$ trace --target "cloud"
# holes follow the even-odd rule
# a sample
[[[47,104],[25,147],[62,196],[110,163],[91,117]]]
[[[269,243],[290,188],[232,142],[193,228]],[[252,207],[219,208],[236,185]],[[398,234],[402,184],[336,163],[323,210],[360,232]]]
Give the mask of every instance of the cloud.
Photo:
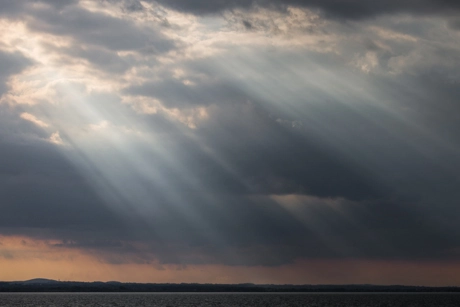
[[[191,105],[208,105],[222,103],[230,103],[233,101],[244,101],[245,95],[224,81],[220,82],[219,81],[202,83],[196,85],[192,84],[187,84],[179,80],[164,79],[157,82],[147,82],[138,86],[132,86],[126,89],[125,92],[130,95],[148,96],[162,101],[164,106],[171,108],[177,107],[182,108]]]
[[[180,10],[187,11],[197,14],[205,14],[222,12],[224,10],[229,10],[239,8],[247,9],[256,6],[280,8],[281,9],[289,5],[322,10],[327,16],[351,19],[356,19],[367,18],[382,14],[395,13],[435,14],[439,13],[449,15],[453,12],[458,11],[460,7],[456,1],[438,1],[430,0],[422,1],[416,4],[409,0],[397,1],[387,1],[384,3],[370,3],[364,0],[343,1],[329,0],[324,1],[312,0],[294,0],[282,1],[270,0],[248,1],[224,1],[220,2],[203,0],[187,1],[179,0],[167,1],[159,0],[158,2],[164,5]]]
[[[0,96],[6,93],[7,89],[7,82],[9,77],[14,74],[18,73],[33,63],[28,59],[18,52],[12,53],[0,51]]]
[[[34,10],[32,9],[47,7],[51,7],[55,9],[62,9],[66,7],[78,3],[74,0],[62,0],[64,1],[56,0],[40,0],[31,2],[27,0],[4,0],[0,5],[0,15],[10,18],[15,18],[19,16],[30,9]]]
[[[449,27],[451,27],[453,29],[459,30],[460,28],[460,20],[456,19],[453,19],[448,22]]]
[[[48,124],[37,118],[33,115],[25,112],[20,115],[21,118],[29,121],[35,124],[40,127],[44,128],[49,126]]]
[[[239,119],[211,115],[220,125],[215,137],[208,136],[206,147],[223,148],[216,156],[203,152],[202,146],[183,139],[175,139],[176,144],[163,144],[163,149],[176,164],[170,165],[158,154],[154,155],[144,147],[131,143],[127,148],[136,148],[136,154],[128,159],[113,146],[100,153],[101,160],[95,160],[93,174],[73,164],[52,144],[42,141],[28,141],[22,144],[7,142],[2,144],[2,212],[0,222],[4,234],[18,234],[61,241],[60,245],[91,253],[110,263],[218,264],[237,265],[280,265],[293,262],[300,258],[325,258],[446,259],[454,256],[450,251],[455,249],[457,240],[455,229],[457,213],[453,210],[433,210],[428,204],[390,199],[383,201],[372,199],[372,193],[362,200],[365,191],[353,182],[352,172],[343,172],[344,182],[340,181],[340,167],[324,157],[325,152],[314,156],[303,138],[290,136],[290,131],[260,114],[258,121],[250,108],[240,114],[228,109],[221,114],[233,114]],[[111,199],[101,193],[99,180],[108,180],[117,190]],[[229,173],[212,157],[218,157],[232,166],[233,173]],[[410,173],[401,182],[404,188],[416,183]],[[142,162],[148,156],[142,169],[145,173],[135,170],[130,161]],[[221,133],[228,130],[240,140],[240,145]],[[426,180],[429,186],[433,180],[451,180],[438,177]],[[415,164],[415,168],[424,172],[429,169]],[[186,180],[191,173],[194,186]],[[281,145],[282,154],[277,152],[275,145]],[[230,148],[244,155],[230,154]],[[431,252],[426,253],[426,243],[432,247]],[[312,164],[304,162],[302,157],[308,157]],[[217,146],[215,139],[226,140]],[[308,191],[322,196],[309,196]],[[407,191],[411,196],[419,194],[415,192]],[[316,181],[329,184],[314,185]],[[301,142],[307,148],[298,148]],[[253,128],[241,126],[249,123]],[[243,114],[253,119],[251,123]],[[256,126],[257,132],[249,134]],[[405,171],[413,172],[407,165]],[[340,198],[331,195],[345,196]]]
[[[32,3],[7,1],[1,4],[2,27],[13,29],[0,35],[0,149],[0,233],[53,241],[46,248],[82,251],[110,264],[276,266],[298,263],[299,259],[394,259],[442,261],[456,259],[458,246],[459,123],[459,46],[455,22],[445,25],[459,6],[451,1],[423,1],[416,7],[409,1],[391,1],[383,5],[361,1],[291,1],[226,2],[194,1],[143,2],[133,1],[36,1]]]
[[[118,51],[133,50],[142,51],[152,53],[160,53],[165,52],[174,47],[174,42],[162,35],[158,28],[148,27],[138,27],[132,22],[103,14],[89,11],[77,6],[69,6],[59,11],[52,9],[37,9],[32,16],[36,17],[28,23],[29,28],[34,31],[43,32],[61,36],[66,36],[76,40],[77,43],[102,47],[112,50],[120,50]]]
[[[52,134],[51,135],[48,140],[52,143],[57,144],[63,144],[63,142],[60,136],[59,132],[55,132]]]

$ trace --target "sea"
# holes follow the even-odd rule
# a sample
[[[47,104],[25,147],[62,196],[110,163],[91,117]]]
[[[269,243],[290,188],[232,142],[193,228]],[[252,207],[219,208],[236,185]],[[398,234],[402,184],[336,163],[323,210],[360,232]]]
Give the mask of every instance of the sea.
[[[125,307],[144,306],[156,306],[160,307],[173,306],[218,306],[222,307],[239,306],[304,306],[321,307],[348,306],[359,307],[363,306],[374,307],[394,307],[399,306],[403,307],[430,306],[460,306],[460,293],[0,293],[0,306],[35,307],[49,307],[54,306],[58,307],[96,306],[100,307],[111,306]]]

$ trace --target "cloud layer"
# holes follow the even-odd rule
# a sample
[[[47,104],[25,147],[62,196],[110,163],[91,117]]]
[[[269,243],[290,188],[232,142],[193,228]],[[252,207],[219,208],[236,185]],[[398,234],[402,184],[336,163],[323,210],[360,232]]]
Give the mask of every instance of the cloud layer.
[[[48,250],[77,250],[112,265],[220,265],[276,268],[314,259],[372,261],[457,261],[459,249],[458,207],[459,129],[460,35],[455,17],[460,8],[455,1],[389,1],[385,6],[361,1],[268,1],[5,1],[0,4],[0,113],[0,233],[5,236],[21,236],[42,242]],[[11,254],[7,245],[0,245],[0,257]]]
[[[357,19],[373,17],[384,14],[404,13],[427,14],[453,14],[459,10],[460,6],[457,1],[451,0],[445,0],[441,1],[429,0],[419,1],[415,3],[409,0],[397,1],[387,1],[384,3],[373,3],[363,0],[342,1],[334,0],[328,0],[324,1],[318,0],[290,0],[286,1],[272,0],[260,0],[246,1],[242,0],[236,1],[220,1],[198,0],[190,1],[180,0],[166,1],[160,0],[159,3],[180,10],[200,14],[215,13],[240,8],[248,9],[256,6],[267,7],[275,9],[285,9],[290,6],[303,7],[311,9],[318,9],[325,13],[328,17],[334,17],[350,19]]]

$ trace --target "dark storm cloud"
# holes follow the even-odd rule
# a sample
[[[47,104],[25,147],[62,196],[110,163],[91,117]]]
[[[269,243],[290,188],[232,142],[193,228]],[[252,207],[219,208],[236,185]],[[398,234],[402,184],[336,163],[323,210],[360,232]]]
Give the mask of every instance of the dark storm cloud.
[[[191,12],[197,14],[202,14],[217,13],[229,9],[241,8],[246,9],[256,5],[264,7],[280,8],[284,8],[288,5],[319,9],[327,15],[335,17],[355,19],[366,18],[389,13],[401,13],[442,14],[451,15],[460,10],[460,5],[458,1],[452,0],[445,0],[441,1],[433,0],[414,1],[410,0],[405,0],[399,1],[395,0],[380,2],[372,2],[364,0],[341,1],[339,0],[289,0],[285,1],[269,0],[259,0],[247,1],[243,0],[231,1],[221,1],[199,0],[188,1],[184,0],[159,0],[158,2],[164,5],[178,10]]]
[[[111,147],[100,156],[110,168],[121,171],[124,176],[108,176],[105,180],[116,179],[134,198],[126,198],[122,191],[113,191],[115,201],[109,202],[101,196],[91,177],[82,177],[82,169],[62,156],[62,152],[49,143],[26,140],[24,145],[2,142],[2,214],[0,222],[4,234],[17,234],[62,240],[55,248],[76,248],[90,252],[110,263],[147,263],[182,264],[278,265],[292,262],[301,257],[321,258],[450,259],[456,257],[459,211],[454,209],[456,178],[451,170],[459,160],[438,148],[438,159],[433,160],[406,144],[406,140],[420,138],[417,134],[410,134],[404,125],[384,119],[378,109],[367,110],[377,122],[367,119],[340,103],[325,99],[326,103],[309,108],[309,114],[316,122],[304,122],[298,127],[289,120],[281,121],[258,102],[246,93],[239,93],[233,103],[216,104],[210,111],[210,118],[197,126],[193,140],[181,134],[181,130],[169,131],[176,126],[165,122],[168,141],[160,143],[163,151],[169,153],[168,160],[140,143],[130,142],[125,146],[145,157],[146,166],[151,164],[160,181],[147,180],[133,169],[129,157]],[[443,93],[439,118],[445,112],[454,114],[456,109],[454,101],[458,94],[455,85],[440,80],[436,83],[418,76],[411,81],[426,86],[425,100],[416,102],[431,110],[435,92]],[[369,152],[362,169],[348,163],[336,149],[318,140],[312,132],[317,122],[328,122],[328,133],[322,132],[321,137],[361,140],[351,144],[355,153]],[[299,213],[293,214],[268,196],[273,194],[284,195],[292,194],[321,196],[315,201],[302,201]],[[388,83],[384,90],[407,99],[406,103],[414,103],[412,95],[403,96],[406,87],[401,84],[403,79]],[[97,104],[100,114],[114,114],[113,103]],[[337,206],[345,216],[328,206],[327,199],[344,198]],[[18,131],[37,130],[31,123],[18,121]],[[400,134],[396,137],[378,125],[390,123]],[[145,122],[156,126],[161,117],[143,115]],[[227,91],[215,92],[217,101],[227,101]],[[398,186],[389,189],[379,184],[379,178]],[[194,183],[206,190],[201,190],[188,182],[184,174],[192,174]],[[452,118],[442,123],[455,129],[455,122]],[[232,172],[228,172],[214,157],[224,161]],[[129,241],[141,242],[143,249],[133,245]],[[96,176],[104,177],[113,173],[96,173]],[[434,205],[442,201],[444,210]],[[202,149],[212,148],[214,155]],[[259,199],[250,198],[255,194],[261,195]],[[4,117],[15,118],[6,112]],[[213,194],[210,200],[203,196]],[[89,167],[99,167],[97,162]],[[382,87],[385,80],[378,80]],[[190,105],[201,102],[192,100]]]
[[[216,264],[239,265],[280,265],[290,263],[300,258],[321,258],[334,259],[353,258],[357,259],[440,260],[456,259],[459,238],[458,233],[432,220],[421,207],[406,203],[372,202],[343,202],[336,207],[330,207],[323,200],[309,201],[299,205],[299,210],[293,215],[271,199],[250,200],[238,197],[220,198],[218,204],[205,204],[192,197],[188,204],[194,212],[205,220],[205,224],[197,224],[176,212],[159,216],[148,216],[129,225],[129,230],[98,233],[78,231],[74,226],[73,231],[53,229],[53,239],[63,238],[62,243],[54,244],[53,247],[77,248],[93,253],[112,263],[154,263],[158,261],[162,264]],[[135,240],[138,244],[132,244],[125,240]],[[147,225],[141,221],[146,218],[150,221]],[[303,223],[300,218],[305,218],[308,222]],[[448,220],[455,220],[451,217],[444,216]],[[94,239],[87,239],[88,234]],[[414,208],[408,210],[408,205]],[[347,214],[341,213],[338,208]]]
[[[220,128],[228,134],[207,135],[212,146],[219,149],[223,145],[220,157],[230,162],[239,176],[253,179],[259,188],[236,187],[246,178],[230,176],[192,141],[176,139],[176,145],[166,150],[179,165],[170,165],[161,162],[161,156],[150,156],[150,162],[162,176],[163,183],[147,181],[133,171],[130,166],[116,150],[103,156],[124,173],[124,186],[143,187],[149,191],[142,198],[120,199],[116,202],[107,202],[97,194],[90,178],[84,179],[55,146],[43,141],[24,140],[18,143],[2,140],[1,210],[0,225],[3,234],[20,234],[40,238],[57,239],[63,242],[52,247],[77,248],[94,254],[109,263],[144,263],[185,264],[278,265],[292,262],[300,257],[414,259],[451,259],[459,238],[456,224],[458,213],[452,210],[446,211],[426,205],[395,200],[381,201],[374,200],[354,201],[314,198],[300,199],[299,210],[295,215],[265,194],[280,194],[301,192],[297,185],[309,187],[312,194],[328,195],[363,196],[363,191],[352,192],[360,186],[349,172],[344,174],[344,182],[340,183],[340,165],[321,154],[314,154],[312,146],[274,123],[270,129],[270,118],[260,114],[256,124],[260,130],[249,134],[248,121],[226,118],[227,122]],[[194,188],[180,175],[188,172],[193,173],[195,182],[207,187],[207,193]],[[264,177],[270,175],[274,178],[271,184],[264,184]],[[257,197],[246,195],[247,191],[258,191],[261,195]],[[290,189],[281,179],[292,181],[295,188]],[[209,199],[203,197],[210,191],[218,192]],[[233,142],[229,134],[238,136],[240,143]],[[284,150],[276,151],[275,144],[284,145]],[[183,200],[178,202],[169,197],[170,193]],[[343,186],[347,177],[352,187]],[[334,207],[328,206],[328,201],[338,202]],[[320,185],[315,185],[313,178],[318,178]],[[129,241],[141,243],[142,249]],[[217,116],[216,120],[222,122],[224,118]],[[217,143],[218,137],[227,141]],[[294,147],[302,143],[301,150]],[[305,218],[310,222],[304,223],[301,218]],[[252,114],[252,121],[258,117]]]
[[[108,202],[99,196],[90,178],[83,179],[79,172],[52,143],[26,138],[19,142],[20,137],[16,135],[15,142],[3,140],[1,144],[2,175],[0,195],[2,199],[0,225],[3,234],[19,234],[33,237],[62,240],[62,244],[54,246],[81,249],[98,255],[110,263],[145,263],[158,261],[165,264],[188,264],[223,263],[233,265],[277,265],[290,262],[301,256],[316,256],[320,255],[337,256],[313,233],[277,204],[266,200],[261,202],[250,200],[244,195],[249,192],[273,193],[294,191],[298,188],[290,189],[276,178],[269,185],[261,181],[262,177],[252,179],[256,182],[257,188],[241,186],[240,177],[232,177],[196,144],[183,138],[167,149],[179,165],[160,163],[162,157],[150,156],[150,162],[162,176],[163,186],[158,182],[147,182],[130,168],[128,161],[114,150],[104,158],[112,160],[111,165],[123,169],[125,185],[142,192],[143,185],[149,191],[140,198],[126,199],[120,198],[115,202]],[[272,128],[264,127],[257,135],[251,134],[241,139],[241,145],[230,141],[227,146],[234,146],[234,152],[243,150],[242,155],[222,156],[235,166],[239,176],[253,177],[270,169],[270,163],[285,164],[287,169],[295,169],[295,165],[289,165],[288,159],[298,159],[289,155],[280,162],[275,151],[272,158],[260,159],[284,137],[288,137],[282,144],[300,141],[289,138],[289,132],[278,131],[275,121]],[[235,135],[247,134],[248,127],[238,127],[246,121],[235,122],[233,127],[229,126],[232,120],[227,118],[223,129],[231,129]],[[180,174],[188,172],[194,174],[194,180],[206,187],[206,192],[192,188]],[[309,184],[291,174],[281,174],[275,164],[272,176],[284,176],[298,184]],[[270,126],[270,119],[259,114],[257,125]],[[273,133],[272,145],[268,144],[268,139],[255,140],[264,133]],[[18,128],[36,130],[32,124],[18,121]],[[319,191],[312,189],[314,193],[337,193],[337,183],[332,191],[326,187]],[[129,243],[130,239],[142,243],[145,247],[140,249]],[[323,157],[311,155],[311,150],[308,157],[317,164]],[[202,197],[211,191],[216,193],[210,200]],[[168,196],[170,192],[183,201],[178,202]],[[247,147],[250,142],[257,142],[264,145]],[[255,168],[249,165],[257,160],[261,160]],[[318,173],[330,160],[319,165]],[[246,161],[240,161],[241,156],[247,156]],[[305,170],[300,160],[300,171]],[[228,135],[219,135],[227,139],[231,139]],[[286,151],[292,151],[293,147],[287,147]],[[165,185],[171,190],[163,190]]]
[[[155,214],[143,214],[147,222],[134,224],[130,229],[150,248],[146,251],[140,251],[135,248],[122,249],[124,262],[142,252],[146,254],[144,259],[158,259],[163,263],[187,264],[194,263],[258,264],[277,265],[290,262],[299,257],[341,257],[401,259],[445,259],[454,256],[458,233],[456,223],[459,212],[452,207],[455,202],[456,192],[447,188],[456,186],[452,169],[442,170],[438,164],[440,156],[435,160],[416,151],[403,139],[391,135],[372,123],[356,115],[352,116],[340,105],[327,109],[337,111],[335,134],[352,124],[369,133],[369,138],[353,129],[342,135],[345,139],[364,137],[362,147],[357,147],[356,151],[368,150],[372,159],[367,165],[375,172],[373,176],[366,176],[366,172],[348,168],[332,149],[310,140],[298,130],[281,125],[262,109],[250,104],[245,103],[231,105],[211,114],[212,120],[198,127],[198,133],[207,146],[214,149],[217,156],[227,162],[235,174],[229,174],[194,142],[177,137],[163,145],[177,164],[173,166],[165,162],[155,167],[156,172],[161,173],[166,186],[173,187],[172,193],[186,201],[177,203],[168,198],[168,192],[153,183],[147,185],[153,198],[144,202]],[[304,193],[328,197],[339,196],[365,200],[356,202],[346,201],[338,206],[346,213],[347,219],[320,201],[318,205],[305,204],[303,215],[309,217],[309,223],[303,224],[276,203],[266,199],[259,202],[248,199],[245,194],[273,194]],[[182,178],[181,173],[192,173],[195,181],[207,187],[207,191],[233,193],[233,197],[220,195],[211,202],[204,200],[200,191],[193,188]],[[380,177],[397,186],[397,194],[370,194],[373,178]],[[124,173],[130,185],[146,184],[127,169]],[[409,136],[405,126],[393,121],[392,125],[410,140],[421,136]],[[454,167],[457,159],[453,156],[443,161],[443,167]],[[151,164],[161,162],[161,157],[152,156]],[[208,233],[217,235],[216,241],[209,240]],[[432,205],[442,201],[444,210]],[[324,117],[325,108],[314,115]],[[389,198],[385,201],[372,200],[372,198]],[[426,245],[434,247],[427,253]],[[188,216],[188,212],[194,212],[195,217]],[[395,83],[388,86],[395,89]],[[424,103],[430,103],[429,96]],[[397,198],[404,196],[406,201]],[[122,261],[118,258],[110,261]],[[123,163],[113,162],[119,166]]]
[[[0,171],[1,190],[0,188],[1,208],[0,227],[13,229],[30,228],[59,230],[76,228],[78,229],[105,228],[113,223],[114,217],[104,206],[92,190],[79,175],[73,167],[62,155],[53,144],[28,138],[21,141],[18,134],[15,140],[0,139],[2,165]]]
[[[275,194],[301,193],[329,197],[341,196],[351,198],[358,198],[377,197],[380,193],[378,185],[374,184],[367,174],[351,168],[313,138],[303,134],[303,130],[290,127],[285,127],[263,110],[251,104],[245,104],[234,107],[225,107],[211,115],[211,121],[208,125],[200,128],[200,132],[208,146],[215,149],[216,155],[230,164],[232,169],[239,173],[241,178],[248,184],[250,193]]]

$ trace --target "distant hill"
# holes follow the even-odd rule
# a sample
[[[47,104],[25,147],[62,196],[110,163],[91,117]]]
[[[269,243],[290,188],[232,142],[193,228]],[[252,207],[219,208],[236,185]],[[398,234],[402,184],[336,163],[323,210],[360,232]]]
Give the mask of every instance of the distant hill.
[[[26,281],[18,282],[19,284],[28,285],[35,285],[46,284],[59,283],[59,281],[54,280],[50,279],[40,278],[36,278],[34,279],[28,280]]]

